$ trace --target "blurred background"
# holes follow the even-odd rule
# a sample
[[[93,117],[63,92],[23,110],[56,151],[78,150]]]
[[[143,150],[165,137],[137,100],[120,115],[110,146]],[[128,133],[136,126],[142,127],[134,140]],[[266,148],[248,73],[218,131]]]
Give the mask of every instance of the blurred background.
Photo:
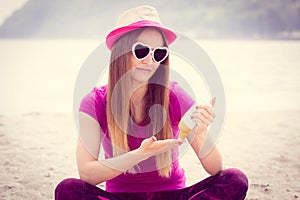
[[[299,61],[300,53],[299,49],[300,27],[300,0],[250,0],[246,1],[234,0],[171,1],[164,0],[150,1],[117,0],[112,3],[107,1],[91,0],[75,0],[71,2],[64,0],[45,1],[41,0],[1,0],[0,29],[0,54],[1,98],[0,113],[21,112],[28,112],[42,110],[58,112],[62,110],[68,113],[71,109],[70,102],[77,73],[88,55],[98,46],[103,43],[105,36],[114,26],[118,15],[125,10],[139,5],[148,4],[156,7],[163,23],[168,27],[189,37],[197,42],[206,51],[217,67],[223,79],[228,101],[228,109],[236,109],[299,109],[300,93],[300,82],[298,78],[300,74]],[[21,105],[18,101],[18,95],[29,102]]]
[[[13,0],[9,1],[1,0],[1,5],[2,25],[0,29],[0,37],[5,38],[98,38],[112,28],[119,13],[127,9],[138,5],[147,4],[155,6],[158,10],[164,23],[175,30],[188,34],[196,38],[245,38],[286,39],[300,39],[300,0],[250,0],[246,1],[236,0],[207,0],[197,1],[193,0],[179,1],[158,0],[150,1],[138,1],[130,0],[124,1],[120,0],[116,0],[112,3],[107,1],[91,0],[82,1],[80,0],[73,0],[72,2],[55,0],[51,1],[35,0]]]

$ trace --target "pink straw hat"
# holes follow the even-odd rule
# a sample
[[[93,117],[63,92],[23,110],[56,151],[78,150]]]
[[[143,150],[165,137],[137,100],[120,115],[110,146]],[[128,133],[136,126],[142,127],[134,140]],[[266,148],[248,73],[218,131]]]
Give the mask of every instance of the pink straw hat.
[[[106,41],[107,47],[111,50],[114,44],[120,37],[129,32],[143,27],[154,27],[159,29],[164,32],[165,35],[167,40],[168,44],[171,44],[176,38],[176,34],[172,31],[162,26],[160,19],[157,12],[155,8],[150,6],[141,6],[139,7],[133,8],[126,11],[122,14],[119,17],[117,21],[115,29],[112,30],[106,37]]]

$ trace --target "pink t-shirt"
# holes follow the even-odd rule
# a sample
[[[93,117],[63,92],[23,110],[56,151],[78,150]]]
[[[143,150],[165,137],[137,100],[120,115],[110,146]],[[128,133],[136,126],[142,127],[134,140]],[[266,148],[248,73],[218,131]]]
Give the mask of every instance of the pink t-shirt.
[[[152,166],[155,166],[155,160],[153,156],[148,159],[139,163],[138,165],[133,168],[138,172],[136,173],[124,173],[110,180],[106,180],[106,190],[110,192],[151,192],[184,188],[186,179],[184,174],[184,170],[180,167],[178,159],[178,149],[172,152],[173,161],[172,164],[172,171],[170,177],[166,178],[159,176],[158,171]],[[80,106],[79,111],[87,114],[94,118],[99,124],[102,130],[101,143],[104,150],[105,158],[112,158],[112,149],[109,137],[106,113],[106,85],[99,88],[95,88],[87,95],[83,99]],[[169,87],[170,92],[169,99],[169,113],[171,126],[174,138],[179,138],[179,131],[178,124],[185,112],[194,104],[194,100],[175,82],[170,82]],[[128,135],[128,143],[131,150],[138,148],[143,140],[148,137],[147,135],[143,136],[145,132],[144,128],[148,123],[144,121],[137,126],[130,129],[134,134]]]

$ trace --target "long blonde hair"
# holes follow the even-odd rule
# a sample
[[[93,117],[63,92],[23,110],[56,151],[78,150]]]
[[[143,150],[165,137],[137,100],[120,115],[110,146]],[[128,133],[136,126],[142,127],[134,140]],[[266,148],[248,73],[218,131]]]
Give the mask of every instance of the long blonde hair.
[[[130,119],[130,99],[130,95],[128,91],[128,87],[130,83],[130,79],[123,75],[130,71],[129,61],[131,54],[131,47],[141,33],[146,28],[142,28],[128,33],[117,41],[112,48],[109,69],[109,73],[107,89],[107,107],[106,111],[108,124],[109,135],[112,143],[113,151],[113,156],[117,156],[129,151],[128,141],[127,136],[128,132],[128,123]],[[167,57],[159,66],[157,70],[150,79],[148,85],[148,89],[146,95],[145,114],[149,113],[149,109],[152,105],[159,104],[164,108],[165,114],[162,110],[155,106],[152,107],[151,113],[154,113],[151,119],[151,125],[150,130],[153,130],[150,134],[154,133],[158,140],[173,138],[172,130],[170,126],[169,111],[169,92],[168,88],[169,76],[169,57]],[[156,156],[156,167],[158,170],[160,176],[169,177],[171,172],[172,161],[171,152],[166,152]],[[118,95],[118,101],[113,103],[113,108],[112,107],[112,99],[113,93]],[[164,34],[160,31],[164,40],[164,46],[168,46]],[[123,83],[116,87],[116,86],[121,78]],[[114,114],[113,109],[117,110],[118,114]],[[161,84],[154,84],[158,82]]]

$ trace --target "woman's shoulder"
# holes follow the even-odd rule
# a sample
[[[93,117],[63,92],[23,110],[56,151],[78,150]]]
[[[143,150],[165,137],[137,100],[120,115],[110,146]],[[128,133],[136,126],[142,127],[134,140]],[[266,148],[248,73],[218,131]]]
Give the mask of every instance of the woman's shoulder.
[[[173,81],[169,83],[169,91],[170,89],[169,96],[169,107],[172,120],[173,122],[174,120],[177,124],[179,122],[181,118],[186,112],[194,103],[194,99],[190,96],[188,92],[183,89],[177,82]]]
[[[169,84],[169,89],[170,91],[174,90],[175,87],[179,85],[178,84],[176,81],[170,81]]]
[[[107,91],[107,85],[105,85],[98,87],[94,87],[92,93],[94,93],[95,97],[102,98],[100,99],[105,99]]]
[[[91,101],[96,104],[104,104],[106,103],[106,99],[107,87],[105,84],[104,86],[94,87],[83,99],[83,101]]]
[[[103,113],[105,113],[105,111],[106,105],[105,107],[106,101],[106,86],[103,86],[99,87],[95,87],[82,99],[79,110],[81,112],[83,112],[89,115],[98,121],[102,118]]]
[[[175,81],[170,81],[169,84],[169,88],[170,98],[174,98],[176,97],[178,99],[187,98],[191,98],[188,92],[182,87],[181,87],[179,83]]]

